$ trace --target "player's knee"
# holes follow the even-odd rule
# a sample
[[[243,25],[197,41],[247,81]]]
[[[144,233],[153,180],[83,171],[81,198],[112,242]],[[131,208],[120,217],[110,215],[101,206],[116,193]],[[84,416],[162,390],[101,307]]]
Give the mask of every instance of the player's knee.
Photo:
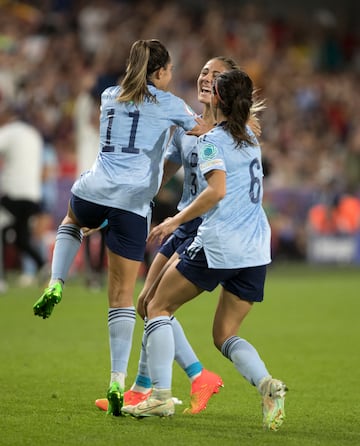
[[[216,348],[220,351],[221,351],[221,348],[226,339],[227,339],[228,335],[227,333],[223,333],[219,331],[215,330],[213,332],[213,342]]]

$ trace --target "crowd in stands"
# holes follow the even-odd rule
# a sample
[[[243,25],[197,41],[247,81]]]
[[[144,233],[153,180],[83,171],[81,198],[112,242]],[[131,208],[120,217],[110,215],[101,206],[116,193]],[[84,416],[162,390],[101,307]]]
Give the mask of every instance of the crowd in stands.
[[[262,130],[261,140],[266,170],[266,189],[265,202],[273,229],[274,254],[291,258],[304,258],[306,230],[309,209],[320,202],[324,184],[333,184],[334,194],[345,193],[360,199],[360,29],[358,21],[348,10],[342,12],[314,8],[311,14],[301,14],[301,10],[286,10],[273,14],[255,2],[195,2],[134,0],[44,1],[20,2],[0,0],[0,97],[15,104],[24,119],[39,129],[45,141],[44,156],[44,196],[46,212],[52,216],[55,229],[66,208],[69,189],[77,173],[77,151],[76,112],[79,98],[86,94],[93,99],[92,107],[96,107],[100,93],[106,86],[115,84],[122,75],[131,44],[138,39],[156,38],[164,42],[171,51],[174,67],[172,90],[199,111],[195,83],[196,77],[204,61],[217,55],[232,56],[253,79],[261,98],[266,100],[266,108],[260,115]],[[179,195],[174,193],[168,204],[172,209]],[[97,114],[89,111],[90,118],[96,124]]]

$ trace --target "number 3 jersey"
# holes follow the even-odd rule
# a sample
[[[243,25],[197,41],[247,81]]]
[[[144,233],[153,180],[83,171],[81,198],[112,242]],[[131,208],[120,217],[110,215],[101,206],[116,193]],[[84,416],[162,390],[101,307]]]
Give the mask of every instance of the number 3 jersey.
[[[198,234],[188,249],[190,255],[203,247],[209,268],[232,269],[264,265],[271,262],[270,245],[271,232],[267,217],[262,206],[263,190],[263,172],[261,160],[261,150],[255,136],[248,127],[248,131],[254,141],[254,145],[243,144],[236,147],[233,137],[220,125],[198,139],[199,183],[202,191],[207,185],[204,175],[214,170],[222,170],[226,172],[226,195],[218,204],[203,216],[203,221],[198,230]]]
[[[197,176],[198,161],[197,150],[197,137],[195,136],[187,135],[183,128],[177,127],[175,130],[167,148],[165,157],[170,161],[183,167],[183,187],[182,196],[177,206],[178,210],[181,210],[192,202],[198,193]]]
[[[85,200],[99,204],[133,212],[144,217],[148,215],[151,201],[159,189],[163,172],[163,163],[165,147],[169,136],[169,130],[172,125],[179,125],[188,131],[196,126],[195,114],[184,101],[171,93],[160,90],[151,84],[147,86],[151,93],[156,96],[157,103],[146,100],[140,104],[136,105],[131,102],[122,103],[116,100],[121,90],[119,86],[107,88],[102,94],[101,101],[100,126],[100,146],[98,155],[92,168],[81,175],[79,179],[75,182],[71,190],[75,195]]]

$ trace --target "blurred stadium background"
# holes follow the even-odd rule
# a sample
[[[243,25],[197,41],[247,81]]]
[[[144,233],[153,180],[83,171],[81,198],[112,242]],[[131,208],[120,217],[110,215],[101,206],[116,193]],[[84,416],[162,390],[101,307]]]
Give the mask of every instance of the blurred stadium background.
[[[0,100],[13,103],[24,119],[40,129],[44,139],[43,187],[44,213],[34,223],[34,241],[43,245],[49,254],[57,226],[65,213],[71,185],[84,163],[93,161],[92,147],[96,144],[99,94],[107,86],[113,84],[122,76],[130,46],[136,39],[159,38],[169,47],[175,67],[172,90],[199,111],[196,92],[196,80],[200,69],[207,59],[219,55],[232,56],[252,77],[261,97],[266,99],[267,108],[261,115],[263,153],[266,173],[265,184],[265,203],[273,231],[273,261],[293,261],[352,264],[360,262],[360,3],[348,0],[336,1],[305,0],[301,1],[211,1],[205,0],[151,1],[97,0],[89,1],[52,0],[21,2],[0,0]],[[181,178],[177,178],[158,199],[154,217],[156,221],[173,212],[181,191]],[[9,236],[5,242],[5,270],[18,271],[21,262]],[[91,159],[79,159],[80,147],[85,147]],[[82,269],[82,260],[80,255],[74,267],[74,274]]]

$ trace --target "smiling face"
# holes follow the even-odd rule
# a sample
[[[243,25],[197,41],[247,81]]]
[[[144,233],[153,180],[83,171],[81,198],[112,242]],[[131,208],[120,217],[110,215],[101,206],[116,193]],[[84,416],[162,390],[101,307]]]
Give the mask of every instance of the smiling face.
[[[212,86],[213,82],[217,75],[221,73],[229,70],[229,68],[223,61],[215,59],[210,59],[204,66],[201,71],[197,81],[198,93],[198,99],[200,103],[206,104],[210,104],[211,100],[211,96]]]

